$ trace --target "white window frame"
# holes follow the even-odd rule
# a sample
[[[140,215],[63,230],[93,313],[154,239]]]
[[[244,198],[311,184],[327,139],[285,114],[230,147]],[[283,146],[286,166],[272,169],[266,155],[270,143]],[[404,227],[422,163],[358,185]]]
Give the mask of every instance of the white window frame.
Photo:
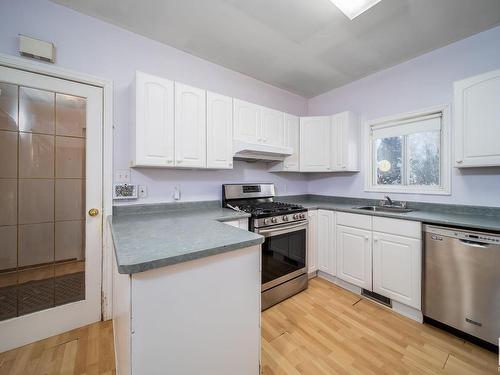
[[[365,157],[365,191],[370,192],[401,193],[408,194],[420,194],[447,195],[451,195],[451,150],[450,117],[450,105],[442,105],[420,110],[367,121],[364,127],[364,150],[366,150]],[[374,151],[373,147],[372,128],[376,126],[384,125],[388,126],[410,120],[433,115],[438,113],[441,114],[442,121],[441,126],[441,146],[440,186],[419,186],[397,185],[379,185],[375,183],[375,170],[373,166]]]

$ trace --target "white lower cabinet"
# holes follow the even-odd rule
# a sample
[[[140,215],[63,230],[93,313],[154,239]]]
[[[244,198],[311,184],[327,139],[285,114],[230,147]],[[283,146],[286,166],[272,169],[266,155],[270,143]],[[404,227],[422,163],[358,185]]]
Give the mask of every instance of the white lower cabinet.
[[[336,258],[335,249],[335,212],[327,210],[318,210],[317,219],[317,229],[318,233],[317,240],[317,260],[318,270],[333,276],[336,274],[335,269],[335,262]]]
[[[399,302],[417,309],[421,310],[421,241],[418,239],[383,233],[373,232],[373,291]]]
[[[318,260],[317,248],[318,228],[317,224],[318,214],[318,210],[312,210],[308,212],[308,222],[307,253],[308,273],[312,273],[317,271],[318,267],[317,259]]]
[[[350,283],[365,289],[372,290],[372,232],[369,230],[337,225],[336,229],[337,233],[337,277]]]

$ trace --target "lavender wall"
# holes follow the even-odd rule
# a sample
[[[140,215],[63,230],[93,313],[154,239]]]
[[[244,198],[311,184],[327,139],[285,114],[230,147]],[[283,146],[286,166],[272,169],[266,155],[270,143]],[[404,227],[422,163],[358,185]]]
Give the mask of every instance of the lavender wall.
[[[45,0],[1,0],[0,5],[0,52],[17,56],[17,35],[22,34],[53,42],[57,47],[56,65],[76,71],[114,80],[114,117],[115,121],[114,144],[114,169],[127,169],[129,159],[128,148],[128,86],[133,78],[136,69],[160,76],[298,115],[306,114],[307,100],[298,96],[149,39]],[[266,173],[264,164],[235,163],[234,171],[178,171],[143,169],[132,170],[132,183],[148,185],[149,194],[148,201],[171,201],[174,186],[181,186],[183,200],[216,199],[220,198],[220,184],[224,182],[254,181],[268,181],[277,183],[281,192],[304,193],[307,189],[307,176],[278,175]]]
[[[371,75],[347,85],[310,99],[308,105],[308,115],[326,115],[347,110],[355,111],[365,120],[396,114],[452,102],[453,90],[453,82],[460,79],[500,68],[500,27],[496,27],[375,74]],[[463,204],[500,206],[500,168],[479,168],[458,170],[454,168],[452,174],[452,196],[440,196],[400,194],[390,194],[398,199]],[[312,176],[308,184],[308,192],[320,194],[376,198],[383,197],[383,193],[364,193],[364,176],[362,172],[355,174],[343,174],[339,175],[323,174]]]

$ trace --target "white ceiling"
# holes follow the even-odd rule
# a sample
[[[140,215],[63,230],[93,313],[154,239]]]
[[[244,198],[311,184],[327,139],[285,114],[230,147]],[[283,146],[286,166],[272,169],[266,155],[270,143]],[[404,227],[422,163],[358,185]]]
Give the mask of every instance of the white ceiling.
[[[52,0],[55,2],[107,21],[218,64],[306,97],[312,97],[372,73],[399,63],[426,52],[482,31],[500,23],[500,0],[384,0],[352,21],[345,16],[328,0],[84,0]]]

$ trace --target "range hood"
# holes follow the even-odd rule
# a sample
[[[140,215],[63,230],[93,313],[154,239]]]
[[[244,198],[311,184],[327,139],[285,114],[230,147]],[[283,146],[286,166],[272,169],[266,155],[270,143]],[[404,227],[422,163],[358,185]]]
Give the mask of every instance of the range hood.
[[[275,146],[263,144],[253,143],[241,141],[234,141],[233,143],[234,159],[239,160],[269,161],[281,161],[285,158],[292,155],[293,151],[292,147],[287,147]]]

